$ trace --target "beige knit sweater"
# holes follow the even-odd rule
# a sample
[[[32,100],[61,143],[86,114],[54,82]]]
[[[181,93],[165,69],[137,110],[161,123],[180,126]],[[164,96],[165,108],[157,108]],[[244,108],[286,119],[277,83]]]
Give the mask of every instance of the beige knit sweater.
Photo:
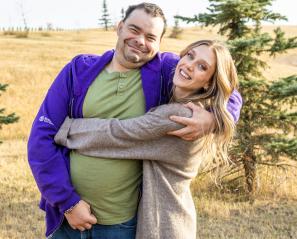
[[[56,142],[76,151],[81,154],[96,157],[117,158],[143,160],[143,193],[138,210],[137,239],[196,239],[196,214],[194,205],[191,194],[190,187],[191,180],[196,176],[201,159],[199,155],[199,151],[198,141],[192,142],[186,141],[177,137],[165,135],[169,131],[179,129],[184,127],[168,119],[170,115],[178,115],[187,117],[191,117],[191,111],[180,104],[170,104],[160,106],[140,117],[126,120],[110,119],[66,119],[55,137]]]

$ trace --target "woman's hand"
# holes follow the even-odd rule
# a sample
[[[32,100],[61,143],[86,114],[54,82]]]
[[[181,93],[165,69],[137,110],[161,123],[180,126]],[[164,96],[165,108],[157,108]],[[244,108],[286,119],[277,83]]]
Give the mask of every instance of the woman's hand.
[[[185,127],[181,129],[174,131],[168,132],[168,135],[173,135],[181,138],[188,141],[193,141],[213,131],[215,127],[215,119],[213,113],[209,112],[208,111],[204,109],[202,105],[198,106],[191,102],[188,103],[184,105],[189,108],[193,111],[193,113],[192,118],[188,118],[179,116],[170,116],[170,120],[185,125]]]

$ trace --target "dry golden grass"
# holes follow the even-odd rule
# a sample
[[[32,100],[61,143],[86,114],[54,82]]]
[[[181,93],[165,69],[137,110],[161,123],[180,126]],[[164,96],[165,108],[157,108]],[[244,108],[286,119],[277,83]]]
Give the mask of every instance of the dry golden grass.
[[[44,37],[39,33],[30,33],[30,38],[26,39],[17,39],[13,37],[8,37],[0,36],[0,43],[1,50],[0,61],[0,82],[4,82],[9,84],[8,90],[1,98],[1,107],[8,108],[7,112],[12,110],[22,117],[18,123],[2,129],[0,138],[5,139],[25,139],[29,132],[32,121],[44,96],[51,83],[62,67],[77,54],[86,53],[100,54],[106,49],[112,48],[115,44],[115,40],[116,36],[114,32],[105,33],[98,31],[89,31],[87,32],[54,32],[51,37]]]
[[[27,39],[18,39],[13,36],[0,35],[0,82],[9,84],[8,90],[0,98],[0,106],[5,107],[7,113],[14,112],[21,117],[18,123],[4,127],[0,132],[0,139],[4,141],[0,148],[0,239],[33,238],[43,238],[44,230],[44,214],[38,208],[39,194],[27,162],[26,151],[26,142],[32,122],[49,86],[61,68],[77,54],[86,53],[100,54],[106,50],[114,47],[116,40],[115,32],[105,32],[98,30],[87,30],[89,31],[65,32],[51,32],[50,35],[39,33],[31,33]],[[281,170],[270,171],[263,167],[259,182],[261,186],[255,205],[251,205],[241,199],[241,190],[232,193],[216,189],[210,179],[197,180],[193,183],[192,187],[198,213],[198,238],[297,238],[297,199],[296,180],[297,172],[292,169],[286,172]],[[201,30],[200,28],[185,29],[181,40],[169,39],[166,34],[161,46],[161,51],[172,51],[177,53],[185,46],[197,39],[221,39],[214,29]],[[297,50],[291,50],[285,55],[272,59],[264,57],[272,68],[265,70],[265,74],[271,81],[278,77],[297,73]],[[291,36],[297,36],[297,27],[284,27]],[[267,27],[266,31],[271,31],[271,27]]]
[[[26,149],[26,142],[21,140],[10,140],[0,145],[0,167],[1,171],[0,182],[0,201],[1,199],[0,208],[0,239],[18,239],[22,238],[33,239],[42,238],[45,229],[42,211],[38,209],[39,194],[27,162]]]

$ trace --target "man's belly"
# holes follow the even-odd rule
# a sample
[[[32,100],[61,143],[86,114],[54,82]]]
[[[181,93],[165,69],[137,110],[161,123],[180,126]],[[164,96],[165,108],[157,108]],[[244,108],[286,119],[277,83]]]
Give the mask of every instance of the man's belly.
[[[74,152],[71,152],[70,159],[71,177],[74,187],[83,200],[87,201],[91,206],[92,213],[95,215],[99,224],[104,224],[108,225],[117,224],[126,221],[135,215],[137,208],[139,196],[139,186],[142,176],[142,162],[134,160],[110,159],[97,158],[80,155]]]

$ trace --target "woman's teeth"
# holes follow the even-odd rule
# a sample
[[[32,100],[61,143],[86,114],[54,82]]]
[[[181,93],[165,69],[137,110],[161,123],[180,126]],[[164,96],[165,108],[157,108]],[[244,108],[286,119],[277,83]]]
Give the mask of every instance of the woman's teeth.
[[[191,78],[187,73],[182,70],[180,70],[180,74],[185,78],[188,80],[191,80]]]

